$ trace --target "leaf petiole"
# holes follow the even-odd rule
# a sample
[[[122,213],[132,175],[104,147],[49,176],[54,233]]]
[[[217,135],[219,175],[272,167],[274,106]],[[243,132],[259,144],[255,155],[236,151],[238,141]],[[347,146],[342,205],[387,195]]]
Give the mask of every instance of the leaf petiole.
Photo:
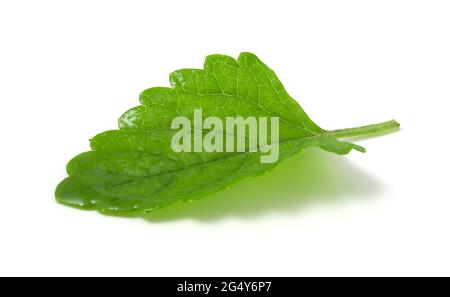
[[[325,132],[326,135],[334,137],[339,139],[346,138],[364,138],[374,136],[378,136],[383,135],[397,131],[400,129],[400,124],[394,120],[386,121],[386,122],[358,127],[342,129],[332,130]]]

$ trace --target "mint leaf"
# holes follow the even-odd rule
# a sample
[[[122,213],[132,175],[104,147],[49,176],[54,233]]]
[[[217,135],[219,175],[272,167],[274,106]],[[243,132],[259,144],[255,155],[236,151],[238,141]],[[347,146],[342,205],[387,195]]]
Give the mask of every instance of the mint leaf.
[[[177,202],[198,198],[223,189],[247,177],[253,177],[269,171],[292,155],[311,147],[318,147],[341,155],[349,153],[353,149],[364,152],[362,147],[339,139],[381,134],[397,130],[400,125],[394,121],[356,128],[328,131],[321,128],[311,120],[295,100],[290,97],[273,71],[251,53],[242,53],[237,60],[223,55],[211,55],[205,59],[204,70],[194,69],[184,69],[173,72],[169,77],[172,88],[156,87],[143,91],[140,96],[140,105],[126,112],[119,120],[119,130],[108,131],[95,136],[91,141],[91,151],[80,154],[70,161],[67,167],[69,177],[60,183],[56,190],[56,198],[59,203],[84,209],[95,209],[102,212],[115,213],[145,213]],[[229,117],[279,118],[279,136],[277,141],[269,135],[268,143],[278,144],[279,156],[275,163],[261,163],[261,157],[266,153],[261,145],[252,153],[246,141],[245,151],[187,152],[175,152],[170,144],[176,132],[171,126],[173,119],[182,116],[193,122],[196,110],[201,110],[204,118],[213,116],[224,121]],[[192,133],[200,132],[193,127]]]

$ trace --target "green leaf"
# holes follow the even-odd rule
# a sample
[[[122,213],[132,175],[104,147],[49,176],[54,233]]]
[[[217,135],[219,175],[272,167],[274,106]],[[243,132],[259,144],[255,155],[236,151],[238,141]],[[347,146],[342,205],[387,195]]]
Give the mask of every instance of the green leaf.
[[[91,141],[91,151],[80,154],[70,161],[67,167],[69,177],[60,183],[56,190],[56,200],[63,204],[84,209],[93,209],[109,213],[143,213],[181,201],[195,199],[223,189],[245,178],[266,173],[291,156],[310,147],[318,147],[341,155],[349,153],[353,149],[364,152],[364,148],[349,142],[344,142],[337,139],[388,133],[398,129],[399,124],[394,121],[356,128],[328,131],[321,128],[310,119],[296,101],[290,97],[273,71],[251,53],[242,53],[237,60],[223,55],[211,55],[206,58],[203,69],[182,69],[169,74],[172,88],[156,87],[143,91],[140,96],[140,105],[126,112],[119,120],[119,130],[108,131],[95,136]],[[214,116],[224,121],[226,117],[279,117],[279,160],[274,163],[261,163],[262,147],[255,152],[174,152],[171,147],[171,139],[177,131],[170,128],[174,117],[183,116],[194,122],[195,109],[201,109],[204,118]]]

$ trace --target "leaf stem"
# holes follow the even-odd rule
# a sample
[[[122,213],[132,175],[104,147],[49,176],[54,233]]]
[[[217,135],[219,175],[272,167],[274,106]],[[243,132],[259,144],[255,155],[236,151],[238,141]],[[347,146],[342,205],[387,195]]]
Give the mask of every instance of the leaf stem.
[[[337,138],[363,138],[371,136],[377,136],[386,134],[394,132],[399,130],[400,124],[394,120],[388,121],[376,124],[363,126],[359,127],[342,129],[332,130],[327,131],[325,134]]]

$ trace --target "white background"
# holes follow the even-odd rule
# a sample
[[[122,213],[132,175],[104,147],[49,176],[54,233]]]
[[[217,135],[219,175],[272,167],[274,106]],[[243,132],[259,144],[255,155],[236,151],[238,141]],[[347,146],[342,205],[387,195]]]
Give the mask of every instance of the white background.
[[[0,107],[1,115],[0,178],[0,275],[109,275],[188,276],[389,275],[450,275],[449,119],[448,110],[450,95],[450,3],[445,1],[127,1],[23,1],[1,1],[0,8]],[[232,189],[186,205],[179,205],[154,214],[146,219],[115,218],[61,206],[54,202],[54,188],[65,176],[65,165],[69,159],[88,148],[88,139],[102,131],[116,128],[117,118],[126,110],[137,105],[139,92],[151,86],[168,86],[168,73],[179,68],[201,67],[206,54],[221,53],[237,57],[240,51],[254,52],[277,73],[288,91],[320,126],[331,129],[374,123],[395,118],[403,125],[399,133],[358,142],[367,148],[367,154],[354,152],[344,158],[319,151],[307,152],[282,165],[269,175],[243,182]]]

